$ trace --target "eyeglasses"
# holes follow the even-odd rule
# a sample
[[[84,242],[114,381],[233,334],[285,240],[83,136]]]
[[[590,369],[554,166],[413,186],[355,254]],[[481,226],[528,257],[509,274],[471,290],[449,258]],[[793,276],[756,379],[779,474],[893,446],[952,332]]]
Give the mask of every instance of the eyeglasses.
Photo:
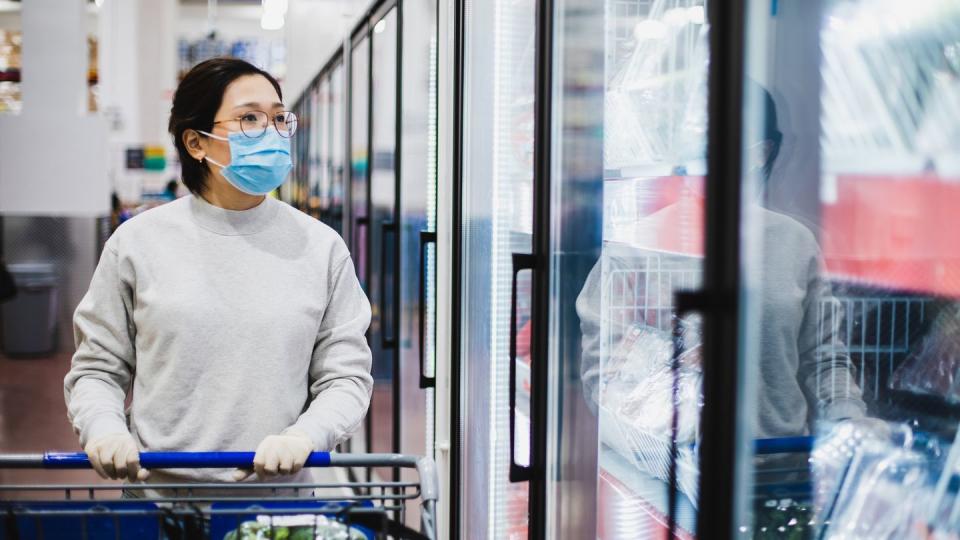
[[[213,122],[214,125],[229,122],[238,122],[242,133],[249,138],[259,138],[264,135],[271,121],[271,116],[262,111],[251,111],[235,118],[217,121]],[[273,115],[272,122],[274,126],[282,137],[288,138],[293,136],[297,129],[298,121],[296,114],[289,111],[282,111]]]

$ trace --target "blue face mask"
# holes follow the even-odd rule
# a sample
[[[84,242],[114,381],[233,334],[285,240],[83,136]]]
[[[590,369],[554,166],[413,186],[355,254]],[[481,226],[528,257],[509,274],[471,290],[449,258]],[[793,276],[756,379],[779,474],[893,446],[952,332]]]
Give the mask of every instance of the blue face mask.
[[[267,129],[263,136],[251,139],[240,132],[233,132],[226,138],[202,131],[199,132],[212,138],[229,142],[231,161],[228,165],[223,165],[207,157],[208,161],[220,167],[222,175],[237,189],[250,195],[264,195],[270,193],[284,183],[292,167],[290,139],[282,137],[275,129]]]

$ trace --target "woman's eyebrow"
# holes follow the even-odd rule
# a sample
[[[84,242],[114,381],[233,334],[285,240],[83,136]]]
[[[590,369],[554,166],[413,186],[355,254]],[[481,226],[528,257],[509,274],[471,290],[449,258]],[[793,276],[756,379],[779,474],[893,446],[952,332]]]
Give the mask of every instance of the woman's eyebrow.
[[[263,106],[260,103],[254,102],[249,102],[234,106],[234,109],[247,108],[258,108]],[[284,107],[283,103],[277,102],[273,102],[268,108],[282,108]]]

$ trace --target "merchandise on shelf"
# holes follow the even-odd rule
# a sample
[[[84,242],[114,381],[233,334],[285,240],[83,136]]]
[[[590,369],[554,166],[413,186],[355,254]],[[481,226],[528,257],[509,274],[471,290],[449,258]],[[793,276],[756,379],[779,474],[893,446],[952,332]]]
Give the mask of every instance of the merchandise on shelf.
[[[282,40],[277,40],[257,38],[240,38],[230,41],[212,34],[203,38],[193,40],[186,38],[181,38],[178,43],[178,80],[182,78],[193,66],[207,59],[223,56],[230,56],[244,60],[269,72],[279,79],[284,78],[286,71],[286,48]]]
[[[960,342],[956,341],[960,333],[960,304],[952,303],[942,310],[931,323],[929,331],[924,335],[919,344],[891,376],[890,388],[939,397],[951,403],[960,403]]]
[[[22,106],[21,88],[20,81],[22,36],[20,31],[0,30],[0,113],[19,113]]]

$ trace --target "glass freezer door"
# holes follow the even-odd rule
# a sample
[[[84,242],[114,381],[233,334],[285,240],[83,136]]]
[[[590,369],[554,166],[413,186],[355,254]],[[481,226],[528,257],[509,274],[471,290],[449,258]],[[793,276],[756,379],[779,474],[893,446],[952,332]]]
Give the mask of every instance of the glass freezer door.
[[[400,287],[399,364],[400,404],[400,452],[407,454],[433,456],[435,443],[433,372],[434,358],[435,294],[437,151],[437,0],[405,0],[401,6],[402,72],[400,179],[400,240],[401,244]],[[420,521],[419,511],[411,509],[405,517],[407,525],[417,529]],[[416,471],[403,470],[401,479],[405,481],[417,481]]]
[[[453,488],[461,509],[460,538],[518,539],[527,537],[528,483],[510,483],[511,441],[519,465],[529,465],[530,450],[529,403],[530,376],[529,331],[531,291],[531,272],[513,264],[531,253],[533,224],[532,214],[535,53],[535,0],[468,0],[464,3],[463,120],[462,204],[460,279],[462,284],[460,344],[461,439],[457,443],[462,452],[461,484]],[[516,407],[510,411],[510,374],[516,372]],[[515,347],[515,365],[511,366],[511,337]],[[515,420],[515,433],[510,433],[511,417]]]
[[[553,94],[553,175],[551,179],[552,210],[549,360],[552,369],[547,457],[548,537],[578,539],[690,538],[695,531],[698,506],[709,503],[698,495],[702,365],[699,315],[678,311],[677,294],[700,288],[704,252],[704,189],[709,49],[704,0],[569,0],[556,3],[554,51]]]
[[[782,2],[772,12],[767,1],[748,2],[746,77],[744,83],[742,251],[743,283],[741,369],[747,376],[743,423],[757,440],[746,460],[750,480],[736,524],[741,535],[757,538],[956,538],[960,530],[958,491],[960,398],[960,255],[960,156],[960,4],[954,1],[827,0],[812,3]]]
[[[368,337],[373,357],[374,389],[369,413],[372,425],[370,451],[376,453],[394,453],[399,451],[397,358],[398,300],[397,280],[398,266],[397,190],[396,157],[397,143],[398,25],[397,8],[393,8],[373,24],[371,39],[371,126],[369,244],[369,280],[366,286],[373,311]],[[395,479],[391,470],[377,470],[381,480]]]
[[[311,177],[308,202],[309,213],[330,226],[329,217],[331,210],[327,196],[330,182],[327,165],[330,158],[329,152],[330,136],[329,126],[331,120],[330,97],[330,84],[328,74],[320,74],[317,91],[313,98],[316,104],[316,114],[310,126],[312,143],[311,143],[313,155],[311,159],[311,165],[315,171]]]
[[[365,292],[369,295],[367,242],[369,237],[369,99],[369,57],[370,49],[369,41],[365,36],[354,43],[350,53],[349,110],[349,143],[351,206],[351,223],[350,232],[351,248],[358,277]]]
[[[339,60],[329,75],[329,96],[330,118],[329,125],[324,128],[328,130],[328,174],[329,182],[327,198],[329,209],[324,221],[340,234],[346,236],[343,220],[346,214],[344,206],[345,202],[344,157],[344,132],[345,110],[343,83],[344,64]]]
[[[350,210],[349,236],[351,252],[359,281],[365,293],[369,296],[369,264],[368,260],[369,216],[369,63],[370,48],[368,39],[364,37],[353,43],[350,53],[348,101],[349,117],[349,170]],[[370,452],[371,416],[368,412],[363,430],[351,439],[350,451],[358,453]]]

